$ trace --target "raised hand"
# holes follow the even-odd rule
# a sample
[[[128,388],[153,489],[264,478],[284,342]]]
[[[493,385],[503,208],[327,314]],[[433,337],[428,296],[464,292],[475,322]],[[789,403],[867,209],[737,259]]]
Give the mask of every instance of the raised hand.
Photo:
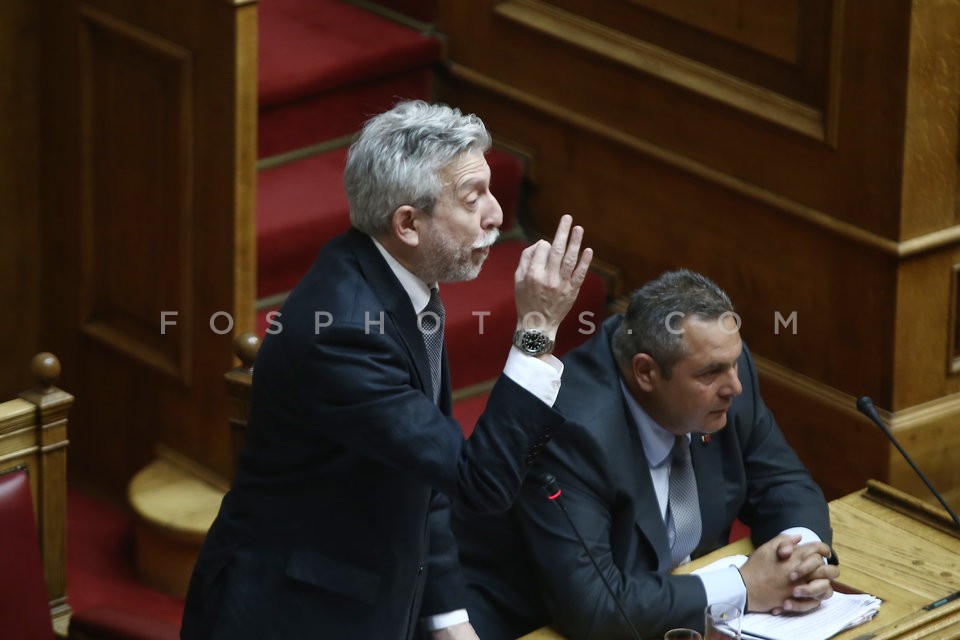
[[[558,327],[571,308],[585,279],[594,252],[589,247],[580,251],[583,235],[583,227],[573,225],[571,216],[563,214],[552,243],[542,239],[524,250],[514,277],[516,306],[518,314],[517,329],[539,329],[551,339],[555,339]]]

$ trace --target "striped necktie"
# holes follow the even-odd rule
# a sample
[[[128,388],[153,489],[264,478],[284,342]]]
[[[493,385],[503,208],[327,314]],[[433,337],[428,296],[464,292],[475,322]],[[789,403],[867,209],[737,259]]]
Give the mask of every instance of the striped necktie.
[[[679,565],[696,547],[700,539],[702,529],[696,480],[692,465],[688,437],[684,435],[676,437],[672,453],[672,459],[669,480],[669,507],[672,518],[674,535],[671,547],[671,555],[674,567]]]

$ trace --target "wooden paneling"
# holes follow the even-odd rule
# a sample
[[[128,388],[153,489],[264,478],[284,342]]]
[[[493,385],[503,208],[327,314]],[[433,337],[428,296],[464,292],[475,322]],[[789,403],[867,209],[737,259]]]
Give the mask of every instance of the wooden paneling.
[[[890,397],[893,350],[876,347],[892,340],[896,294],[893,249],[875,237],[859,235],[847,227],[825,228],[799,210],[789,215],[779,206],[783,198],[759,198],[750,186],[706,170],[674,155],[653,153],[644,141],[620,134],[617,144],[610,144],[600,123],[584,120],[554,109],[557,118],[544,118],[544,108],[499,109],[503,99],[468,84],[447,85],[476,112],[484,115],[492,130],[534,148],[535,188],[529,198],[530,208],[547,216],[569,212],[587,227],[587,241],[602,259],[618,266],[629,289],[665,270],[682,266],[706,272],[728,290],[743,320],[744,336],[755,351],[854,396],[869,392],[876,398]],[[776,326],[777,312],[786,321],[795,311],[797,332]]]
[[[697,94],[820,140],[833,142],[834,124],[819,105],[822,100],[818,90],[811,101],[816,107],[786,95],[782,92],[799,83],[783,83],[790,73],[771,74],[771,83],[757,84],[719,68],[684,56],[650,41],[614,28],[613,24],[645,24],[619,16],[603,16],[600,23],[585,19],[582,15],[557,10],[537,0],[513,0],[497,7],[496,12],[513,22],[553,38],[667,82]],[[701,52],[698,58],[709,58],[709,52]],[[757,66],[737,65],[748,71]],[[594,8],[606,5],[589,5]],[[808,93],[798,88],[798,93]]]
[[[83,163],[83,205],[81,229],[83,331],[92,338],[188,385],[191,368],[190,332],[158,330],[162,317],[192,327],[198,322],[193,313],[194,271],[194,210],[190,181],[193,175],[191,148],[195,145],[192,127],[194,73],[190,51],[95,9],[85,9],[81,14]]]
[[[911,238],[958,225],[957,169],[958,147],[958,112],[960,105],[960,20],[957,2],[917,2],[911,15],[909,68],[907,80],[907,102],[905,143],[903,165],[902,228],[900,237]]]
[[[784,0],[772,3],[761,0],[715,0],[709,3],[686,0],[630,0],[630,3],[661,14],[684,26],[698,29],[753,50],[795,65],[800,56],[800,20],[810,15],[815,5],[822,6],[822,3],[809,2],[801,4],[800,0]]]
[[[44,191],[44,238],[51,259],[46,262],[43,333],[68,365],[65,382],[81,399],[75,410],[71,465],[72,476],[120,499],[131,476],[150,461],[160,443],[227,477],[233,467],[222,373],[233,366],[232,335],[253,326],[256,72],[256,5],[245,1],[181,0],[159,3],[137,0],[47,1],[44,28],[42,139],[45,184],[57,186]],[[174,312],[166,317],[176,324],[163,326],[161,312]],[[210,318],[218,314],[218,332],[211,329]]]
[[[829,3],[812,25],[802,24],[806,53],[822,61],[806,73],[823,97],[800,99],[799,79],[793,88],[709,64],[587,17],[596,3],[568,1],[582,8],[577,13],[533,0],[489,1],[466,5],[441,4],[441,28],[448,33],[453,74],[475,85],[474,78],[515,91],[517,100],[551,104],[668,153],[673,153],[829,218],[851,224],[884,238],[899,239],[899,176],[901,161],[909,2],[885,2],[878,6],[858,1]],[[753,54],[748,59],[758,62],[772,58]],[[497,110],[512,108],[508,101]]]
[[[705,3],[699,0],[619,2],[612,0],[585,3],[578,0],[553,0],[549,3],[538,0],[512,0],[497,7],[498,12],[509,12],[520,6],[537,7],[553,6],[564,10],[570,20],[586,29],[591,22],[621,36],[667,50],[710,69],[759,86],[819,110],[827,91],[827,68],[832,37],[842,18],[842,3],[836,5],[836,16],[831,15],[831,3],[825,0],[763,2],[722,0]]]
[[[441,4],[440,29],[448,36],[448,71],[438,88],[442,99],[481,116],[500,139],[530,151],[533,188],[524,224],[538,231],[550,229],[563,212],[583,223],[599,258],[620,268],[627,291],[668,268],[690,267],[708,274],[729,291],[743,320],[742,332],[763,365],[765,393],[792,442],[833,496],[848,492],[875,475],[915,490],[894,450],[854,408],[855,397],[869,394],[887,413],[895,431],[914,442],[920,462],[948,489],[960,489],[951,425],[960,420],[953,401],[960,392],[960,374],[956,373],[958,226],[958,126],[960,115],[960,1],[850,0],[699,2],[692,0],[482,0]]]
[[[38,350],[39,278],[41,256],[38,241],[39,226],[38,203],[37,107],[38,103],[37,72],[37,41],[35,37],[38,19],[37,4],[28,0],[9,0],[0,4],[0,117],[4,124],[0,128],[0,364],[0,397],[10,397],[30,385],[31,381],[26,364]]]

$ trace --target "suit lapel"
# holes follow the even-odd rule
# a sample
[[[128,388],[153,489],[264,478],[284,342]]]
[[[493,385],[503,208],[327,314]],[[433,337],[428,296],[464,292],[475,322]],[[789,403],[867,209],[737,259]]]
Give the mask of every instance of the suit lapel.
[[[348,235],[365,280],[384,306],[384,311],[398,328],[400,341],[412,359],[419,387],[426,393],[431,389],[430,366],[425,344],[417,323],[417,316],[404,289],[369,236],[351,227]],[[445,391],[441,389],[441,403]]]
[[[668,572],[672,567],[666,528],[657,507],[658,503],[639,431],[631,416],[622,392],[619,373],[613,359],[610,345],[612,334],[622,321],[622,316],[615,316],[604,321],[602,328],[604,339],[591,341],[594,351],[587,357],[587,362],[598,362],[598,366],[587,369],[583,380],[574,380],[592,391],[583,395],[583,402],[593,406],[610,408],[592,417],[592,423],[603,425],[612,451],[629,450],[630,454],[623,463],[630,468],[613,470],[622,478],[633,502],[637,506],[634,525],[639,531],[639,535],[649,543],[657,557],[658,571]]]
[[[636,518],[636,525],[643,535],[655,549],[658,561],[658,571],[669,572],[672,568],[672,563],[666,527],[657,505],[659,504],[653,484],[646,456],[637,427],[629,416],[625,409],[626,428],[629,432],[631,437],[631,445],[634,452],[632,458],[635,462],[635,473],[636,477],[634,503],[638,505],[652,505],[657,508],[639,509]]]
[[[721,530],[725,524],[719,521],[724,517],[724,505],[723,483],[718,480],[724,477],[721,466],[722,463],[719,442],[712,446],[698,435],[694,434],[691,443],[691,457],[697,482],[697,486],[703,532],[715,532]],[[705,540],[712,542],[712,536],[703,535],[693,554],[698,553]]]

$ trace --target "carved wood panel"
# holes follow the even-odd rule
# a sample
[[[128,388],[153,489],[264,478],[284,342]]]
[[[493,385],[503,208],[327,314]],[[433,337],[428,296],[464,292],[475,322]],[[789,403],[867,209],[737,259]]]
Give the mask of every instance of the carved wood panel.
[[[190,332],[166,330],[161,314],[173,311],[176,323],[193,324],[193,204],[191,191],[194,99],[193,94],[194,72],[190,52],[180,46],[89,7],[83,12],[82,55],[84,183],[82,241],[83,251],[84,331],[90,336],[188,384],[191,369]]]
[[[163,444],[221,475],[231,475],[233,463],[222,374],[233,366],[232,334],[253,327],[256,77],[256,5],[248,0],[169,0],[160,4],[143,0],[43,0],[43,158],[45,244],[44,337],[65,362],[65,384],[81,399],[75,408],[70,470],[74,477],[122,500],[129,477],[154,458],[156,446]],[[212,331],[209,318],[220,313],[218,329],[224,333]]]

